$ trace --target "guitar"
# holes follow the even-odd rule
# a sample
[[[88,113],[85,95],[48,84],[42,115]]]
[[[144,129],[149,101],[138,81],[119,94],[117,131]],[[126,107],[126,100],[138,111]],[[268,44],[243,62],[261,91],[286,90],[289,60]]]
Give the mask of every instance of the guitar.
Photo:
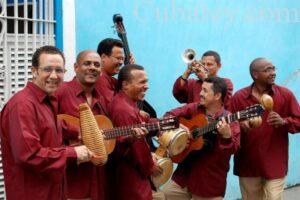
[[[142,128],[142,127],[146,128],[149,132],[152,131],[157,131],[159,130],[164,131],[178,128],[179,126],[179,122],[177,118],[176,117],[172,117],[160,119],[156,122],[147,123],[143,124],[138,124],[127,126],[113,128],[112,121],[111,123],[110,119],[103,115],[96,115],[95,118],[97,122],[99,129],[103,130],[103,132],[104,142],[107,154],[110,154],[113,150],[115,146],[115,139],[118,137],[125,136],[129,136],[133,135],[132,129],[135,128]],[[68,123],[74,126],[79,128],[80,126],[80,122],[79,118],[66,114],[61,114],[56,117],[60,120],[63,120]]]
[[[199,150],[203,148],[204,141],[202,136],[208,133],[211,133],[216,134],[216,132],[211,132],[216,130],[218,122],[222,120],[222,118],[224,118],[228,124],[229,123],[239,120],[243,120],[252,118],[263,115],[264,108],[259,104],[248,106],[245,110],[239,111],[233,114],[230,114],[217,120],[213,122],[209,123],[208,122],[205,115],[203,114],[199,114],[195,116],[191,119],[179,118],[180,123],[188,127],[191,132],[191,136],[190,142],[188,148],[187,148],[181,153],[172,157],[171,158],[173,162],[178,163],[182,162],[188,155],[191,151],[195,150]]]

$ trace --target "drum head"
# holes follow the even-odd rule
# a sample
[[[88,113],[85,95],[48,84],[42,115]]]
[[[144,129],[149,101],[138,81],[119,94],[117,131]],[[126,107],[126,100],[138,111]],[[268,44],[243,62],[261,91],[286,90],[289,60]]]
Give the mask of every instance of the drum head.
[[[157,162],[160,168],[162,168],[163,172],[160,176],[155,176],[157,177],[152,176],[152,181],[155,187],[157,187],[157,188],[164,184],[169,180],[172,175],[173,171],[173,164],[171,160],[172,159],[166,158],[162,158],[157,161]]]
[[[189,137],[186,131],[184,129],[183,131],[176,133],[176,134],[172,139],[172,140],[169,145],[168,148],[170,155],[171,156],[175,156],[179,154],[184,151],[188,142],[188,139]]]

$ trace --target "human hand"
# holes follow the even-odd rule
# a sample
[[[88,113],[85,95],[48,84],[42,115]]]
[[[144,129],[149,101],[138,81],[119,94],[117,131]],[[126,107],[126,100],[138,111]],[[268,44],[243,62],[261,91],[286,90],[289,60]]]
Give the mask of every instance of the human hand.
[[[134,55],[131,53],[130,54],[129,63],[131,64],[135,64],[136,63]]]
[[[78,164],[90,161],[92,156],[92,152],[84,145],[80,145],[82,146],[78,146],[74,147],[77,157],[77,164]]]
[[[240,122],[240,127],[243,132],[247,133],[251,130],[251,126],[250,125],[249,120],[245,120]]]
[[[144,127],[140,127],[142,128],[132,128],[132,132],[134,137],[137,139],[139,139],[149,133],[149,131]]]
[[[146,112],[142,110],[139,111],[140,116],[144,119],[142,120],[148,121],[146,120],[150,119],[150,115]]]
[[[270,111],[269,115],[268,116],[267,121],[269,124],[270,125],[275,127],[276,128],[282,126],[286,124],[286,121],[277,113],[273,111]]]
[[[97,163],[97,165],[104,165],[107,161],[107,156],[101,156],[97,155],[92,152],[90,152],[91,154],[91,160],[94,164]]]
[[[153,164],[152,171],[152,176],[157,177],[155,176],[160,176],[163,172],[162,168],[159,166],[157,160],[158,162],[158,158],[155,153],[151,153],[154,165]]]
[[[226,122],[225,118],[222,118],[222,120],[218,122],[217,127],[218,132],[220,133],[223,138],[231,138],[231,132],[230,125]]]
[[[202,61],[194,61],[192,65],[191,66],[191,67],[193,71],[197,76],[200,79],[204,79],[208,77],[209,72],[207,68],[200,62]]]

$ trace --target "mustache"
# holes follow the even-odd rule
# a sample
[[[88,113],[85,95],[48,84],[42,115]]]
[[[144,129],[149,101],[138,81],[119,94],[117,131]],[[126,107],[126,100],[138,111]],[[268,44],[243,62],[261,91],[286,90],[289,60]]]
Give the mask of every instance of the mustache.
[[[270,75],[269,78],[276,78],[276,74],[272,75]]]
[[[101,73],[99,73],[96,71],[91,71],[87,73],[84,74],[87,75],[91,75],[95,77],[96,77]]]

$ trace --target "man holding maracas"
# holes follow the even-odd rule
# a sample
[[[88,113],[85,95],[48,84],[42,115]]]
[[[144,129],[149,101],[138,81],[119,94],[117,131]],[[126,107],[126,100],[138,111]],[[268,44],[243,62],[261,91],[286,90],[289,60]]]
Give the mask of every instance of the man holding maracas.
[[[251,129],[248,121],[240,123],[241,127],[241,147],[234,159],[234,174],[239,176],[240,184],[243,200],[257,199],[266,199],[270,200],[277,199],[282,199],[282,195],[284,187],[284,181],[287,174],[288,166],[288,133],[296,133],[300,131],[300,109],[299,104],[291,91],[281,86],[275,84],[276,70],[271,61],[264,58],[256,58],[250,65],[250,73],[253,80],[253,84],[236,92],[232,98],[230,109],[232,113],[254,104],[261,103],[265,106],[266,111],[263,116],[261,126]]]

